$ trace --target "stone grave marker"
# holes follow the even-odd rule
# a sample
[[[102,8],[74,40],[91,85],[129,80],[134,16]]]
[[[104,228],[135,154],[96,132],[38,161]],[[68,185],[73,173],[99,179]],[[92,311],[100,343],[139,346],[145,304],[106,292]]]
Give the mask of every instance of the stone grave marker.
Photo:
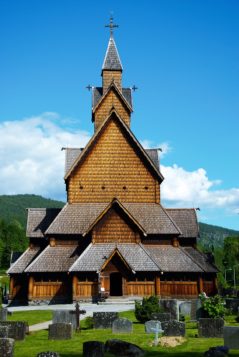
[[[95,341],[88,341],[83,343],[83,357],[104,357],[104,344],[103,342]]]
[[[168,311],[167,313],[152,313],[151,318],[152,320],[156,320],[162,322],[171,320],[171,315]]]
[[[171,318],[175,320],[179,320],[179,301],[176,299],[160,299],[159,301],[159,305],[162,307],[163,311],[168,312],[171,314]]]
[[[216,337],[221,338],[223,337],[223,333],[224,321],[222,318],[214,318],[216,319],[210,318],[200,318],[198,324],[198,331],[199,337],[207,337],[205,338]]]
[[[79,303],[76,303],[75,307],[77,308],[74,310],[53,310],[52,322],[55,323],[71,323],[74,330],[80,330],[80,315],[82,315],[86,313],[86,311],[84,310],[80,310],[80,306]]]
[[[179,313],[185,316],[191,316],[191,308],[192,302],[190,301],[184,301],[180,303],[179,306]]]
[[[16,340],[24,340],[25,338],[26,333],[29,329],[29,327],[27,323],[23,321],[0,321],[0,329],[5,326],[9,327],[8,328],[8,337],[13,339]]]
[[[0,338],[0,356],[5,357],[13,357],[14,355],[14,339],[8,338]]]
[[[115,320],[114,320],[112,324],[112,333],[132,333],[133,327],[133,325],[131,321],[126,318],[119,318]]]
[[[112,328],[113,321],[117,319],[118,319],[118,312],[94,312],[93,315],[93,320],[94,328],[97,329],[103,329]]]
[[[72,325],[69,323],[55,323],[49,325],[49,330],[48,339],[51,340],[64,340],[71,339],[72,337]]]
[[[224,326],[223,330],[224,344],[226,346],[230,349],[239,349],[239,327],[237,326]]]
[[[185,336],[185,324],[184,322],[180,322],[176,320],[169,320],[171,321],[162,322],[162,328],[164,331],[164,335],[167,336]]]
[[[42,352],[38,354],[37,353],[37,357],[60,357],[60,355],[56,352],[46,351],[48,352]]]
[[[128,342],[116,339],[110,339],[112,340],[107,340],[105,344],[105,352],[108,352],[118,357],[142,357],[146,354],[145,353],[141,348],[134,344],[132,344]]]
[[[8,312],[7,308],[0,308],[0,321],[7,321],[7,318]]]
[[[8,326],[0,326],[0,338],[8,338],[8,328],[9,330]]]
[[[150,320],[146,322],[145,323],[145,332],[148,333],[154,333],[155,329],[157,324],[159,324],[159,325],[161,329],[161,322],[156,320]]]

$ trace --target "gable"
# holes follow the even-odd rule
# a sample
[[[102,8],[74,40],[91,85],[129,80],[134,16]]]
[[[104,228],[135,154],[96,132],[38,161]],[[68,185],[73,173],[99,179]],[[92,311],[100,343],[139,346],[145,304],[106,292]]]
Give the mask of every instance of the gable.
[[[115,109],[124,122],[129,126],[130,126],[130,114],[132,110],[124,97],[116,90],[114,86],[112,86],[109,90],[102,98],[96,106],[94,110],[93,117],[94,122],[95,120],[95,129],[96,131],[101,124],[102,124],[105,119],[110,113],[112,109]]]
[[[97,243],[110,243],[114,242],[121,243],[123,242],[128,243],[134,243],[139,237],[139,232],[129,219],[124,215],[116,208],[111,207],[106,213],[93,228],[92,235],[93,242]]]
[[[160,174],[143,150],[138,146],[124,129],[115,114],[107,122],[100,130],[92,140],[92,141],[81,155],[80,159],[69,173],[68,180],[68,203],[85,202],[111,202],[114,197],[123,202],[159,202],[159,182]]]

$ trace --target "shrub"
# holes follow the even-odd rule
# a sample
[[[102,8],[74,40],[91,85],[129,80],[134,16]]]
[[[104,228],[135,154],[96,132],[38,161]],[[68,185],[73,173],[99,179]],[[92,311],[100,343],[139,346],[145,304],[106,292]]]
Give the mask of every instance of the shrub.
[[[223,299],[218,295],[216,295],[213,297],[208,297],[203,293],[199,295],[199,297],[202,303],[202,307],[208,316],[208,317],[213,318],[224,317],[224,316],[226,312],[225,303]]]
[[[138,321],[142,323],[144,323],[147,321],[151,320],[152,313],[157,313],[162,312],[162,308],[159,305],[159,299],[155,296],[152,296],[148,297],[144,297],[142,301],[143,302],[135,301],[135,316]]]

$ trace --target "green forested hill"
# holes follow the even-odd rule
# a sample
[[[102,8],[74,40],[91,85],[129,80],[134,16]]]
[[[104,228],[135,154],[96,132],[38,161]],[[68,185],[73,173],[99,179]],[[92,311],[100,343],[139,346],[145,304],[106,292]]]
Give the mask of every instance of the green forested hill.
[[[60,201],[50,200],[52,199],[47,199],[37,195],[25,194],[20,195],[0,195],[0,218],[7,222],[10,222],[14,220],[18,220],[25,229],[26,224],[26,220],[27,214],[26,208],[57,208],[63,207],[64,203]]]
[[[212,246],[220,248],[223,247],[223,243],[225,238],[228,237],[238,236],[239,238],[239,231],[237,231],[217,226],[207,224],[203,223],[199,223],[199,227],[200,233],[199,243],[202,247],[210,249]]]

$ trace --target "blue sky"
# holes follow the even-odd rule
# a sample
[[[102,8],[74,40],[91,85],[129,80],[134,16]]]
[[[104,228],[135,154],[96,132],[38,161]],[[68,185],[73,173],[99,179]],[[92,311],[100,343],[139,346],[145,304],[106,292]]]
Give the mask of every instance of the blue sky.
[[[64,153],[60,152],[60,146],[84,146],[93,132],[91,117],[91,95],[85,88],[88,84],[101,85],[100,72],[110,33],[104,26],[108,21],[110,12],[114,13],[115,22],[121,26],[115,32],[115,38],[124,69],[123,80],[125,86],[135,85],[140,88],[134,93],[134,112],[132,118],[132,131],[146,147],[162,146],[164,150],[161,161],[165,181],[162,186],[162,198],[165,206],[201,207],[199,219],[207,223],[220,225],[239,230],[239,139],[239,44],[239,2],[235,0],[190,0],[93,1],[53,0],[0,0],[0,150],[1,154],[0,163],[1,194],[34,193],[54,198],[64,199],[63,167]]]

